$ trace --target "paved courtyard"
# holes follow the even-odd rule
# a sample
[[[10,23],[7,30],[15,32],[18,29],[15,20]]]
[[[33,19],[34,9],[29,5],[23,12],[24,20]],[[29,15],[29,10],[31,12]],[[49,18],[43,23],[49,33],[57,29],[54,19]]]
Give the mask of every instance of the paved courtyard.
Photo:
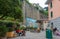
[[[39,33],[34,33],[27,31],[26,34],[26,36],[23,36],[12,38],[9,39],[46,39],[45,32],[46,31],[42,31]],[[58,36],[53,36],[53,39],[60,39],[60,37]]]

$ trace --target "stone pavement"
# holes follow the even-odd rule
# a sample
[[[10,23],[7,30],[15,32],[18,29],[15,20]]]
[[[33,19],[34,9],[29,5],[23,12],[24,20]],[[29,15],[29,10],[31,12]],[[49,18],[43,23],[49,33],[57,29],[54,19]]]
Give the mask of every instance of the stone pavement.
[[[39,33],[35,33],[27,31],[26,34],[26,36],[23,36],[12,38],[9,39],[46,39],[45,32],[46,31],[42,31]],[[60,37],[58,36],[53,36],[53,39],[60,39]]]

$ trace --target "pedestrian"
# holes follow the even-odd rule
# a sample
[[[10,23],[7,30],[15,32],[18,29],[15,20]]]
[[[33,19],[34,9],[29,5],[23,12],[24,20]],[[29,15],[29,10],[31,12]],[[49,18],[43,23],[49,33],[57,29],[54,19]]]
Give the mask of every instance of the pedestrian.
[[[18,35],[19,37],[22,33],[20,29],[19,29],[17,29],[16,32]]]
[[[59,31],[57,28],[54,28],[53,31],[54,34],[60,36],[60,32]]]
[[[53,33],[57,31],[57,30],[56,26],[53,30]]]

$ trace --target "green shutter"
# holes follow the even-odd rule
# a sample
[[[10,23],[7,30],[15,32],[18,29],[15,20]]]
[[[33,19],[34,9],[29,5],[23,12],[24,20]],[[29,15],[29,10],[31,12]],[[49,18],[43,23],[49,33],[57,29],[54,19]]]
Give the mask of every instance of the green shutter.
[[[52,3],[51,1],[50,7],[52,8]]]
[[[51,12],[51,19],[53,16],[53,12]]]

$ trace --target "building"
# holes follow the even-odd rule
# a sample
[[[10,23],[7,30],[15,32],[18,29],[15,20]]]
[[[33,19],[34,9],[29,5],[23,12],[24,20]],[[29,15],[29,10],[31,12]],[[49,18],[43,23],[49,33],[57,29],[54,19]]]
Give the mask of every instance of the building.
[[[23,21],[23,24],[25,24],[26,26],[35,26],[35,27],[38,26],[38,27],[41,27],[41,25],[43,25],[44,22],[43,21],[46,21],[47,20],[47,16],[46,16],[40,12],[39,12],[39,9],[42,9],[42,8],[39,8],[39,9],[36,8],[35,5],[39,5],[39,4],[30,4],[28,1],[25,0],[23,0],[23,5],[22,5],[22,8],[23,8],[23,16],[24,16],[24,21]],[[37,24],[37,20],[39,23]],[[39,22],[39,21],[42,21],[42,22]],[[45,23],[46,23],[46,22]],[[41,23],[42,23],[42,24]],[[40,25],[41,24],[41,25]]]
[[[48,9],[49,13],[48,13],[49,25],[52,27],[56,27],[60,29],[60,0],[47,0],[46,4],[48,4]]]
[[[39,20],[40,19],[39,15],[39,11],[31,4],[24,0],[23,2],[24,4],[23,3],[23,7],[24,19],[24,25],[27,21],[27,19],[33,19],[31,20],[35,19],[33,20]]]

